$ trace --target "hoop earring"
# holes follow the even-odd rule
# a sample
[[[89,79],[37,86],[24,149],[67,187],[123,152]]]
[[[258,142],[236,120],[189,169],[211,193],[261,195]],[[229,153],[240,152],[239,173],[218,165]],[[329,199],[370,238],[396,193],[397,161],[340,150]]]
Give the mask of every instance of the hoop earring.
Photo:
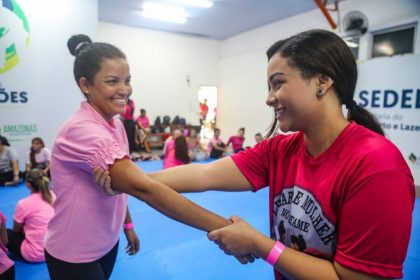
[[[322,97],[325,93],[322,89],[318,89],[317,93],[316,94],[317,97]]]

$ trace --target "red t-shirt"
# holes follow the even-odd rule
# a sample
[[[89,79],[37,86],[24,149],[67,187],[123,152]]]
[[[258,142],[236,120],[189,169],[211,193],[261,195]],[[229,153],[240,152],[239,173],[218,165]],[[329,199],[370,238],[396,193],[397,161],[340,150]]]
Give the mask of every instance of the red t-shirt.
[[[335,261],[344,266],[355,270],[382,277],[402,278],[402,267],[406,254],[410,236],[415,194],[413,177],[402,155],[395,145],[384,137],[352,122],[326,151],[314,158],[307,153],[303,135],[299,132],[289,135],[278,135],[240,153],[232,155],[232,159],[256,190],[270,186],[270,210],[271,238],[281,241],[287,246],[303,251],[309,254]],[[280,274],[276,272],[276,279],[280,279]]]
[[[245,140],[245,137],[235,135],[237,136],[231,136],[228,141],[226,145],[228,146],[231,142],[232,143],[232,147],[234,151],[238,150],[243,148],[243,144]]]

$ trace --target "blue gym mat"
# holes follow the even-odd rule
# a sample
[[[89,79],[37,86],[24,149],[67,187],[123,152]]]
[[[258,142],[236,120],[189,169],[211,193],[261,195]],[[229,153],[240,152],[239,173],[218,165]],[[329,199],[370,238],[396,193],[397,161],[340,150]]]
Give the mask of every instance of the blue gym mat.
[[[242,265],[235,258],[226,255],[213,243],[209,241],[205,233],[174,221],[164,216],[146,204],[130,196],[129,201],[130,211],[135,224],[135,229],[140,239],[142,249],[136,256],[128,256],[124,249],[126,244],[125,235],[121,233],[119,252],[111,280],[130,279],[155,280],[211,280],[217,279],[226,280],[237,279],[248,280],[262,279],[270,280],[274,279],[272,268],[262,260],[258,260],[252,264]],[[246,220],[256,228],[268,235],[269,228],[268,213],[268,189],[254,193],[250,192],[240,193],[210,192],[195,194],[185,194],[189,199],[206,208],[225,217],[229,217],[233,214],[238,215]],[[416,199],[415,209],[413,215],[413,226],[409,248],[404,267],[404,280],[420,280],[420,199]],[[18,200],[28,195],[29,192],[23,183],[16,187],[0,187],[0,209],[8,218],[7,227],[11,229],[13,222],[13,214],[15,206]],[[15,259],[16,271],[16,280],[45,280],[49,279],[45,263],[33,264]],[[162,161],[138,162],[137,164],[148,173],[162,168]]]

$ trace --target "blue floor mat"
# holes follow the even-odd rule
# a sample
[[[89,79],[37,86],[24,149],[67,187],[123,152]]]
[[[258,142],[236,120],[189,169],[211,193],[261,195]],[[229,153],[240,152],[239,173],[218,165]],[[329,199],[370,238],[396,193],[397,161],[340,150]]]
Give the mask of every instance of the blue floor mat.
[[[213,243],[209,242],[205,233],[174,221],[162,215],[144,203],[134,198],[129,197],[129,206],[135,225],[135,229],[141,241],[141,248],[140,253],[134,256],[128,256],[124,250],[126,244],[125,235],[121,233],[120,245],[116,264],[110,280],[131,279],[154,280],[202,280],[219,279],[223,280],[238,279],[246,280],[263,279],[270,280],[274,279],[271,267],[262,260],[258,260],[252,264],[242,265],[234,258],[226,255]],[[256,228],[268,235],[268,189],[254,193],[250,192],[240,193],[210,192],[195,194],[184,194],[190,199],[200,205],[214,212],[226,217],[236,214],[245,219]],[[411,238],[407,256],[404,267],[404,280],[420,280],[420,200],[417,198],[413,218],[413,225]],[[8,217],[7,226],[12,227],[14,209],[17,201],[30,193],[23,183],[17,187],[0,187],[0,209]],[[49,279],[45,263],[33,264],[19,260],[15,260],[16,268],[16,280],[45,280]],[[140,167],[147,172],[152,172],[162,168],[162,161],[139,162]]]

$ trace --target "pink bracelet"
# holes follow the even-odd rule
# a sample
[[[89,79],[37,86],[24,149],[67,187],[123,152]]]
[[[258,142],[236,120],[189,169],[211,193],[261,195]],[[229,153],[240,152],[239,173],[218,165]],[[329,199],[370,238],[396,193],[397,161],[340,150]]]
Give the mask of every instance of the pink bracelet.
[[[123,226],[125,230],[129,230],[133,228],[134,226],[133,222],[128,223],[124,224],[124,226]]]
[[[282,243],[278,241],[277,240],[275,244],[273,247],[267,257],[265,261],[274,266],[278,259],[282,253],[285,247],[286,246]]]

